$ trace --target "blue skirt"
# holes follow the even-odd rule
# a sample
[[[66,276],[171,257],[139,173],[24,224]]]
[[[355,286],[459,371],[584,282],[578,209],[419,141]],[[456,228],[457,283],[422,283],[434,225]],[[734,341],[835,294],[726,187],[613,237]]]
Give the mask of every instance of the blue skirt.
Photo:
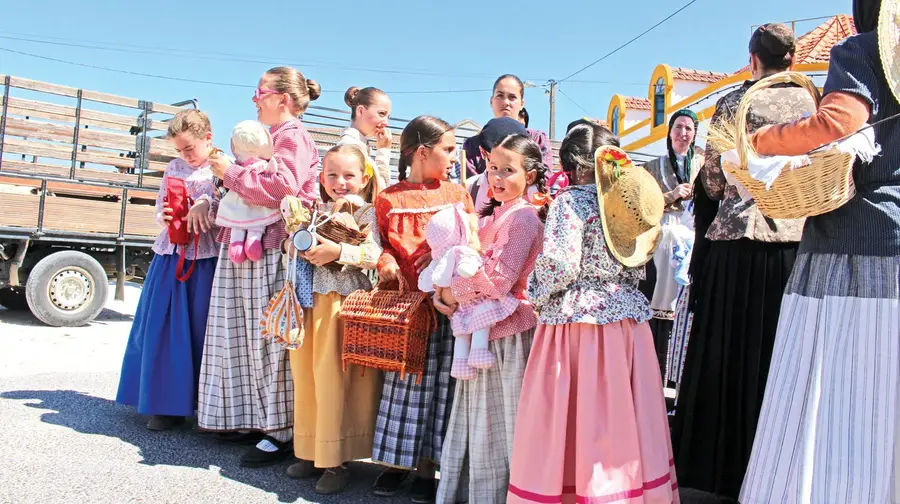
[[[121,404],[136,406],[138,413],[148,415],[192,416],[194,412],[213,280],[218,258],[198,259],[195,271],[186,283],[178,282],[175,273],[178,255],[155,255],[142,290],[124,357],[116,401]]]

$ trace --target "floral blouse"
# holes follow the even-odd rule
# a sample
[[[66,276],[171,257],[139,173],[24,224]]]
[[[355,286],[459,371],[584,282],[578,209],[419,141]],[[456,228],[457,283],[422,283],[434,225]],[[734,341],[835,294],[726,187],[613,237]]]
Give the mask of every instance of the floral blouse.
[[[162,179],[156,201],[156,212],[157,222],[162,229],[153,246],[153,252],[158,255],[169,255],[175,253],[177,247],[170,242],[167,225],[163,219],[163,209],[166,192],[167,179],[171,177],[184,179],[187,191],[192,199],[196,202],[205,200],[210,202],[210,220],[214,222],[218,204],[216,196],[217,192],[211,170],[206,166],[194,168],[181,158],[176,158],[169,162]],[[218,228],[214,226],[210,230],[200,235],[197,252],[197,257],[194,257],[193,243],[187,246],[185,256],[187,260],[212,258],[218,257],[220,248],[215,238]]]
[[[574,323],[607,324],[630,318],[642,323],[652,318],[648,300],[638,289],[638,282],[644,278],[644,268],[626,268],[613,257],[607,248],[599,215],[596,185],[580,185],[567,188],[559,193],[551,205],[545,225],[543,249],[528,280],[527,295],[539,313],[539,323],[546,325],[558,325]]]
[[[365,241],[358,246],[341,243],[341,254],[337,262],[345,267],[340,271],[336,271],[323,267],[316,268],[313,281],[313,292],[320,294],[327,294],[333,292],[346,296],[357,290],[371,290],[372,284],[364,270],[374,270],[382,251],[376,220],[375,206],[369,205],[360,209],[353,215],[360,229],[369,225],[369,232]],[[327,203],[324,206],[329,212],[333,203]]]
[[[708,141],[705,163],[700,173],[701,180],[710,199],[721,201],[717,215],[707,232],[707,238],[714,241],[735,240],[745,238],[766,242],[799,242],[804,224],[804,219],[772,219],[765,216],[758,210],[753,200],[743,201],[736,187],[727,182],[721,164],[721,152]],[[808,92],[800,88],[787,85],[768,89],[757,95],[748,116],[748,128],[751,133],[766,125],[793,121],[815,113],[816,106]],[[754,82],[748,80],[743,86],[721,98],[717,104],[711,123],[733,120],[741,100]]]

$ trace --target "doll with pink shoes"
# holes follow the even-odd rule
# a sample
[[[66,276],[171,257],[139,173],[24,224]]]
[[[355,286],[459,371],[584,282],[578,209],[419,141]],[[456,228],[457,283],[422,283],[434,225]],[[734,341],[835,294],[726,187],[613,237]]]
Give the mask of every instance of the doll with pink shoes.
[[[282,216],[279,210],[251,204],[235,192],[230,191],[221,200],[216,220],[216,225],[231,228],[231,238],[228,249],[228,254],[231,261],[240,264],[247,260],[258,261],[263,257],[262,237],[267,226],[281,220]],[[271,136],[267,128],[255,120],[248,120],[238,123],[234,128],[231,139],[231,148],[238,165],[265,173],[275,173],[276,165],[272,162],[273,144]]]
[[[425,228],[425,238],[431,249],[432,263],[419,276],[419,289],[424,292],[431,292],[449,288],[454,277],[471,278],[484,266],[481,254],[472,245],[477,246],[477,233],[472,232],[475,224],[461,203],[437,212],[429,221]],[[520,301],[509,293],[500,299],[479,299],[470,303],[460,303],[459,308],[451,317],[451,326],[455,339],[451,372],[452,377],[463,380],[474,379],[478,369],[489,369],[495,365],[494,356],[489,348],[489,335],[493,325],[506,319],[518,308]]]

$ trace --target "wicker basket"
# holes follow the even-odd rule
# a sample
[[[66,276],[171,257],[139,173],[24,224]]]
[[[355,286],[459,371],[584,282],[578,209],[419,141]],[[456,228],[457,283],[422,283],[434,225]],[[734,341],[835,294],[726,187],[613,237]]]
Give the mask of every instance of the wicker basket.
[[[786,165],[768,191],[764,183],[752,178],[747,169],[747,160],[758,156],[752,145],[746,123],[748,114],[754,98],[764,90],[777,84],[786,83],[798,84],[810,93],[818,106],[820,99],[818,90],[810,79],[802,74],[794,72],[783,72],[761,80],[749,89],[741,101],[735,119],[736,147],[740,161],[740,167],[723,161],[723,168],[742,184],[753,197],[757,206],[762,213],[770,218],[789,219],[809,217],[833,211],[848,202],[856,193],[851,171],[856,157],[828,146],[818,149],[809,155],[811,165],[793,169]]]
[[[344,300],[340,312],[344,325],[342,358],[345,371],[348,364],[355,364],[387,371],[400,372],[401,381],[409,373],[418,375],[416,382],[420,384],[425,365],[427,340],[436,323],[434,312],[426,293],[411,291],[401,275],[398,291],[383,289],[381,284],[371,291],[358,290]]]
[[[356,230],[348,227],[342,223],[328,218],[327,215],[319,214],[316,219],[316,234],[327,239],[339,244],[344,243],[356,246],[360,245],[367,238],[367,226],[360,230]],[[353,214],[354,208],[351,203],[345,200],[338,200],[332,209],[331,214],[342,212]],[[339,271],[344,267],[335,260],[324,265],[326,267],[334,271]]]

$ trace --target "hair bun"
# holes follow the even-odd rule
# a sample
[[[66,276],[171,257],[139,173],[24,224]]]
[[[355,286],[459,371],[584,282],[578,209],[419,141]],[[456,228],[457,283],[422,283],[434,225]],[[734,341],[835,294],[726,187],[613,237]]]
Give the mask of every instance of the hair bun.
[[[793,31],[787,26],[781,23],[771,23],[760,27],[760,44],[764,47],[774,56],[782,56],[795,51],[795,40]]]
[[[306,83],[308,90],[310,101],[318,99],[321,95],[321,88],[319,84],[315,81],[311,79],[307,79]]]
[[[345,91],[344,100],[346,105],[352,109],[356,106],[357,100],[360,90],[359,86],[352,86]]]

